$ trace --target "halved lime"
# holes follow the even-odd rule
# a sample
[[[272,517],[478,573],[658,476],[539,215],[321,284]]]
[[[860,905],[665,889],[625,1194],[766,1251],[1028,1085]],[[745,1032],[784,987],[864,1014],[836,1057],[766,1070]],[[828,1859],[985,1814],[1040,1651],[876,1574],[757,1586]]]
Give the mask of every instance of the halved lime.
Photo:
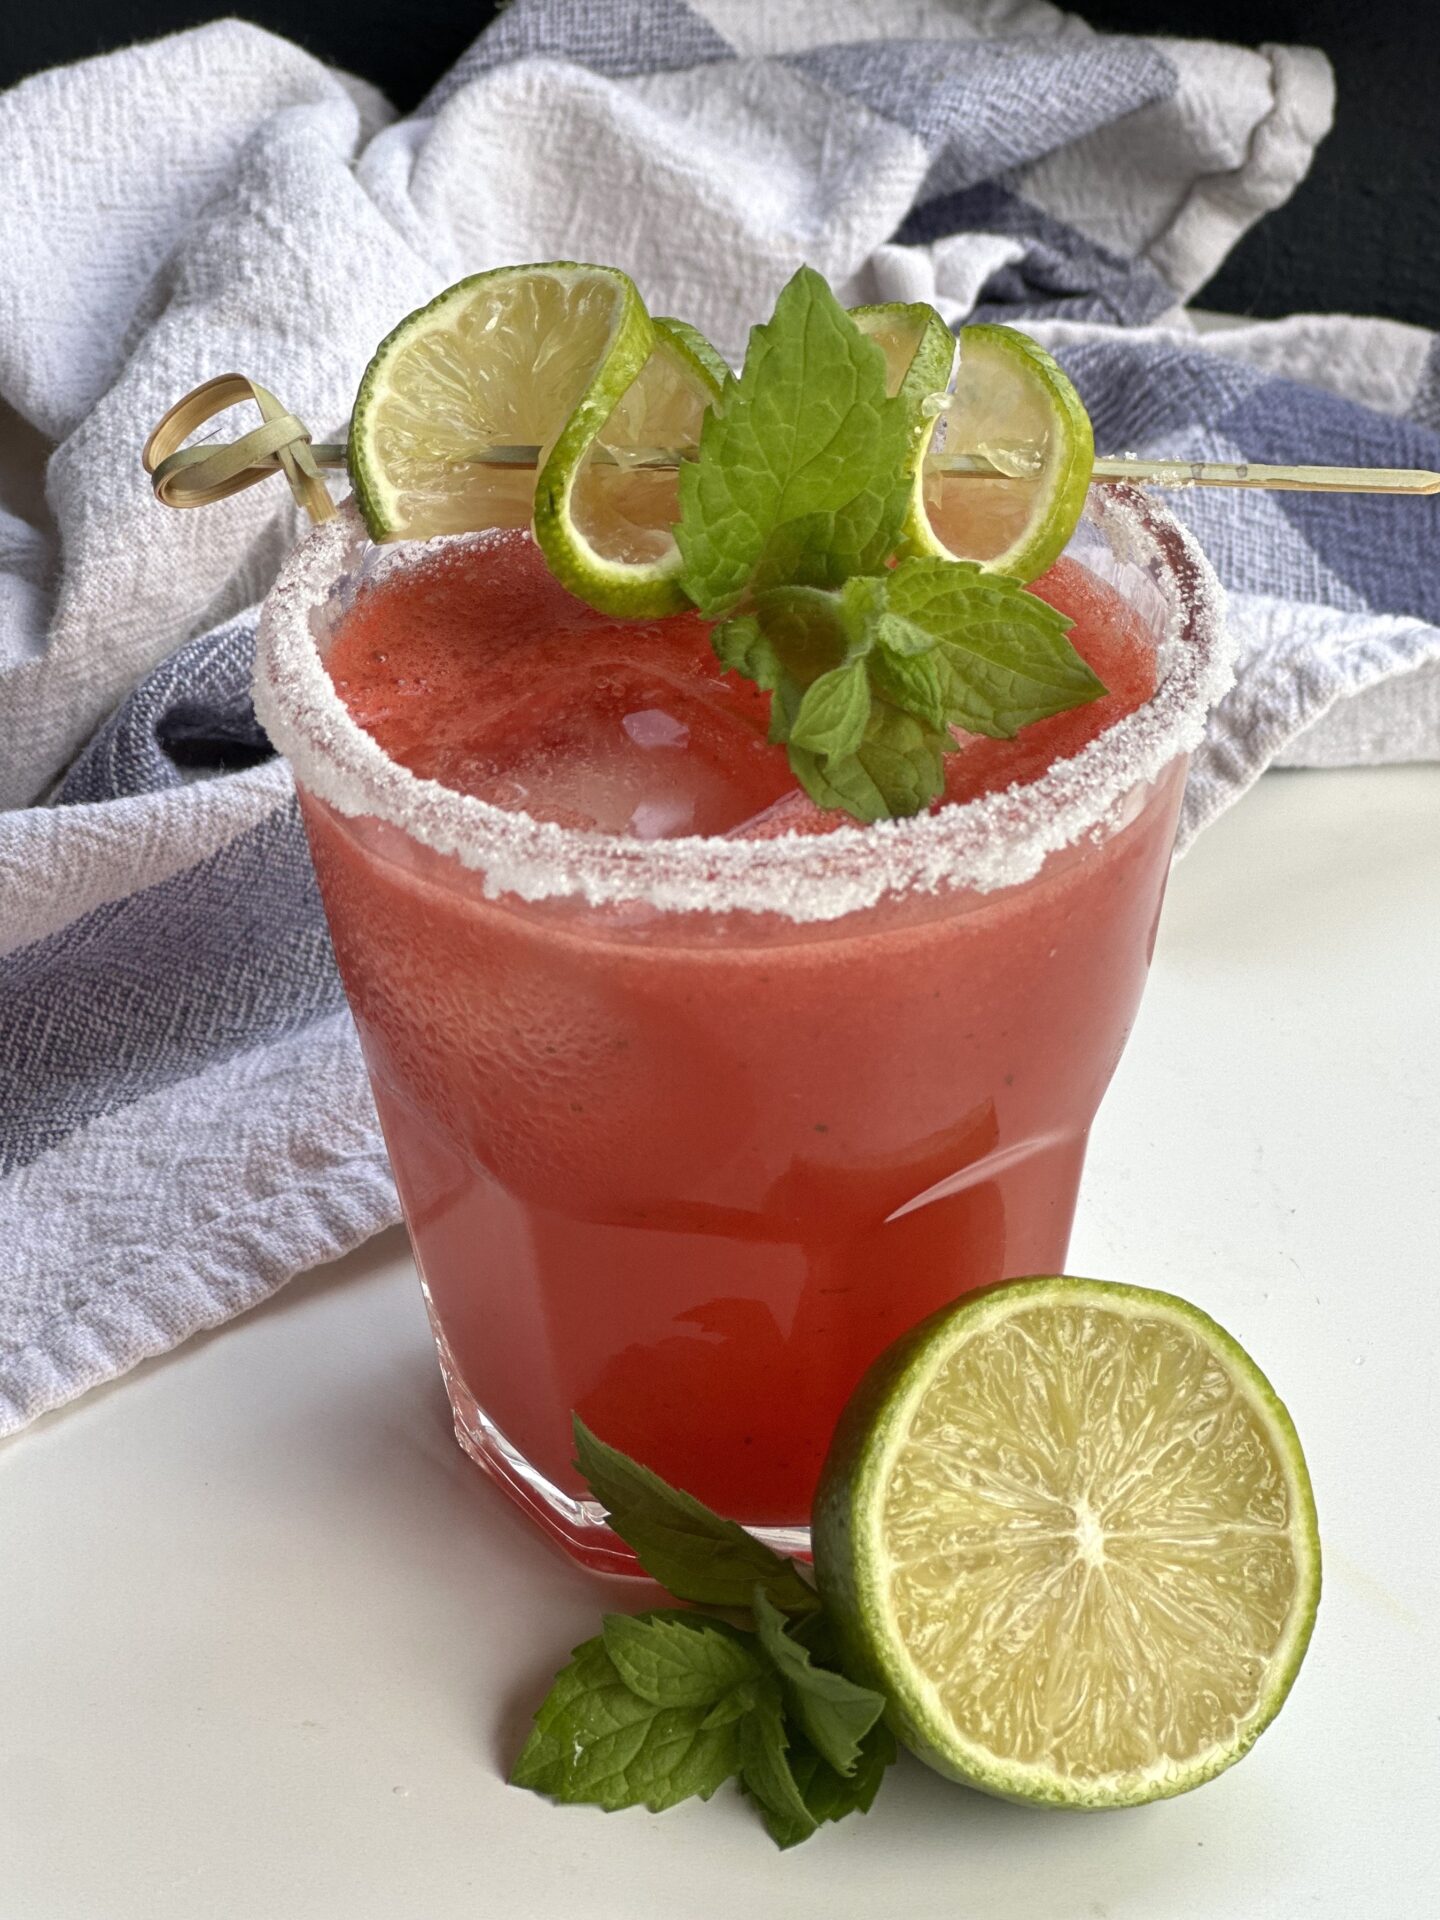
[[[362,379],[349,430],[348,463],[357,501],[373,539],[381,541],[530,523],[538,482],[533,465],[489,465],[480,456],[493,446],[538,448],[541,482],[563,439],[562,470],[589,440],[642,370],[654,344],[654,329],[632,281],[613,268],[563,262],[503,268],[467,277],[400,322],[378,347]]]
[[[652,349],[639,374],[602,421],[579,415],[562,431],[535,489],[534,530],[552,571],[573,592],[596,608],[624,617],[657,617],[690,604],[677,582],[682,563],[672,528],[679,517],[678,470],[672,451],[697,445],[704,412],[720,392],[725,367],[703,336],[684,323],[656,319]]]
[[[857,1673],[887,1693],[894,1730],[923,1759],[946,1775],[1014,1801],[1093,1808],[1138,1804],[1191,1789],[1240,1759],[1283,1704],[1309,1642],[1320,1591],[1320,1555],[1314,1503],[1299,1441],[1284,1406],[1246,1352],[1202,1311],[1169,1294],[1075,1278],[1036,1278],[969,1295],[915,1329],[875,1364],[841,1419],[817,1496],[812,1539],[819,1585]]]
[[[904,533],[906,552],[971,560],[1023,582],[1036,578],[1060,555],[1081,517],[1094,459],[1092,424],[1075,388],[1057,362],[1028,336],[1004,325],[974,325],[959,330],[959,362],[952,399],[937,423],[925,465],[921,497]],[[943,474],[933,456],[981,455],[1000,471],[995,479]]]

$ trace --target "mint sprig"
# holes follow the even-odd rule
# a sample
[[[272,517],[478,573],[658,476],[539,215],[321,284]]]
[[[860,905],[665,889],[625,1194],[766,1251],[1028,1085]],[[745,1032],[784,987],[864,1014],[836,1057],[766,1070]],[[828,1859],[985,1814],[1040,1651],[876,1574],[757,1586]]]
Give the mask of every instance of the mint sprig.
[[[864,821],[917,812],[944,790],[943,756],[955,746],[950,729],[1008,739],[1022,726],[1102,695],[1106,689],[1066,638],[1069,620],[1043,600],[971,563],[911,557],[879,576],[852,576],[836,591],[801,585],[769,589],[755,596],[754,611],[722,623],[711,638],[719,660],[772,691],[771,738],[786,743],[795,775],[819,805],[843,809]]]
[[[580,1469],[647,1571],[671,1589],[727,1614],[670,1609],[604,1617],[601,1634],[577,1647],[551,1687],[511,1773],[512,1783],[565,1802],[597,1805],[609,1811],[636,1805],[658,1812],[691,1797],[706,1799],[733,1778],[756,1805],[775,1844],[788,1848],[811,1836],[822,1823],[868,1810],[897,1747],[882,1719],[884,1697],[844,1675],[819,1597],[794,1564],[590,1433],[578,1418],[574,1422]]]
[[[954,730],[1008,739],[1026,725],[1097,698],[1106,690],[1066,637],[1072,622],[1019,584],[967,562],[912,557],[892,566],[911,489],[912,404],[886,395],[886,357],[855,325],[818,273],[802,267],[782,291],[770,321],[752,330],[743,370],[729,377],[703,423],[697,457],[679,473],[681,584],[702,613],[717,622],[711,641],[719,661],[772,693],[772,740],[785,743],[793,773],[817,803],[866,821],[918,812],[940,797]]]

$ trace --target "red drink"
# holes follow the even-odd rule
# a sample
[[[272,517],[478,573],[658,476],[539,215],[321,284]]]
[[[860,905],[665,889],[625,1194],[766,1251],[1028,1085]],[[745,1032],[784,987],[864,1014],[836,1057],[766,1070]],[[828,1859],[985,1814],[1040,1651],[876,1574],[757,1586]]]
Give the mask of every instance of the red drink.
[[[1062,1270],[1088,1128],[1131,1024],[1153,941],[1185,770],[1180,733],[1136,751],[1133,780],[1074,757],[1155,690],[1155,632],[1117,591],[1067,560],[1039,588],[1077,621],[1071,637],[1111,690],[1106,700],[1027,730],[1015,743],[971,742],[949,762],[954,805],[926,822],[829,834],[764,736],[766,696],[717,668],[698,619],[621,626],[567,598],[522,535],[450,547],[358,588],[324,648],[335,690],[385,757],[392,792],[362,797],[311,767],[316,732],[265,696],[266,718],[297,760],[313,852],[465,1445],[583,1557],[617,1564],[571,1467],[570,1414],[728,1515],[768,1529],[801,1530],[832,1426],[861,1371],[896,1335],[959,1293],[1005,1276]],[[464,865],[447,849],[467,819],[491,830],[497,817],[401,777],[396,766],[519,814],[507,829],[560,871],[544,899],[496,859]],[[931,865],[913,887],[874,885],[865,864],[920,859]],[[1107,777],[1114,791],[1078,837],[1059,829]],[[412,829],[395,821],[396,792],[420,806]],[[999,789],[1039,778],[1026,799]],[[356,774],[382,763],[367,745]]]

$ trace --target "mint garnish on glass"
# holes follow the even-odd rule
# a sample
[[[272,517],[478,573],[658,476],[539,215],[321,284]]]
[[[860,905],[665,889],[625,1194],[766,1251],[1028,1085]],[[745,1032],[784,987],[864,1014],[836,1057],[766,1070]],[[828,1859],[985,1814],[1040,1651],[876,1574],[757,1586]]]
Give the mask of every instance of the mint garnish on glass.
[[[857,326],[815,271],[802,267],[782,291],[770,321],[753,329],[742,373],[730,376],[703,422],[697,458],[679,472],[681,585],[703,615],[718,622],[711,639],[720,662],[772,692],[771,737],[785,744],[796,778],[817,803],[867,821],[920,811],[944,792],[943,755],[955,745],[950,728],[1007,739],[1026,725],[1097,698],[1106,690],[1065,636],[1072,622],[1026,589],[973,563],[919,556],[894,561],[906,513],[917,424],[905,399],[887,397],[885,355]]]
[[[557,1677],[511,1774],[512,1783],[566,1802],[662,1810],[689,1798],[708,1799],[731,1778],[754,1801],[772,1838],[784,1849],[805,1840],[823,1823],[869,1809],[897,1745],[881,1718],[885,1699],[842,1673],[820,1598],[796,1567],[739,1527],[594,1437],[576,1418],[577,1463],[617,1534],[632,1547],[645,1571],[676,1595],[710,1612],[674,1609],[605,1617],[601,1634],[579,1646]]]

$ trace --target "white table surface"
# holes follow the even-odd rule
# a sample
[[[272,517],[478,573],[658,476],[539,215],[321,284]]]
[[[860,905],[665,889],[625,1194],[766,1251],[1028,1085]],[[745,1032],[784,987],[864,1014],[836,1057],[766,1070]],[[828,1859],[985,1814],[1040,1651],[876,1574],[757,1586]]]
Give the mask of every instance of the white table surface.
[[[1412,1920],[1433,1911],[1440,1874],[1436,1375],[1440,1362],[1440,768],[1271,775],[1177,868],[1145,1008],[1096,1131],[1071,1267],[1189,1294],[1243,1339],[1287,1398],[1309,1454],[1326,1542],[1326,1592],[1309,1658],[1283,1715],[1243,1765],[1187,1798],[1132,1813],[1082,1816],[1022,1810],[958,1790],[904,1759],[874,1810],[781,1857],[734,1794],[659,1816],[559,1809],[502,1781],[549,1675],[625,1589],[587,1578],[547,1547],[454,1446],[413,1273],[398,1231],[294,1284],[268,1306],[37,1425],[0,1449],[0,1915],[5,1920],[551,1920],[764,1920],[765,1916],[1106,1920]]]

